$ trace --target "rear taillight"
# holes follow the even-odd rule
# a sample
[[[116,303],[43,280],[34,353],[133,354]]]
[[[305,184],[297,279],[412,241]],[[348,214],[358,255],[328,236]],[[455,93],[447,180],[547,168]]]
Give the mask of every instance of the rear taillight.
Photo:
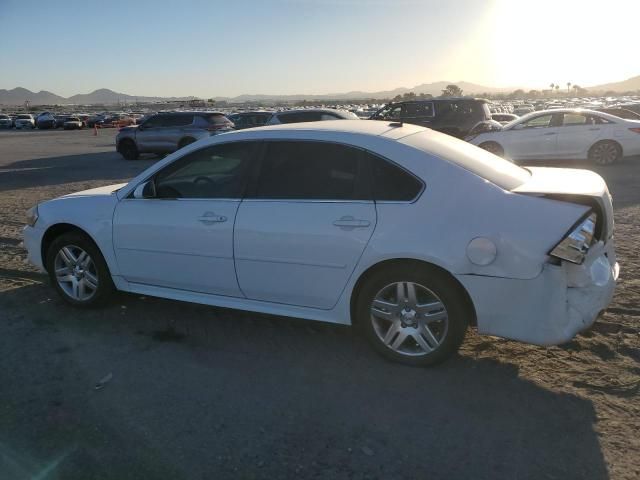
[[[582,264],[587,254],[595,239],[595,231],[597,219],[596,213],[590,213],[587,217],[580,221],[578,225],[568,233],[562,241],[552,249],[549,255],[576,264]]]
[[[640,134],[640,128],[630,128],[629,130],[635,133],[636,133]]]

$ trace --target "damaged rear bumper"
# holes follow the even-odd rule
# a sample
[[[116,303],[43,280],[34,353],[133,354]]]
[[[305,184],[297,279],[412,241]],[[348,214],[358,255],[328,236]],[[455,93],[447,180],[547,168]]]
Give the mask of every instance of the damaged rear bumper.
[[[545,264],[541,273],[534,279],[526,280],[470,275],[458,275],[458,279],[468,291],[476,310],[478,332],[544,346],[561,344],[570,340],[579,332],[591,326],[599,315],[611,302],[619,272],[612,240],[606,246],[600,242],[592,247],[586,260],[581,266],[563,262],[559,265]]]

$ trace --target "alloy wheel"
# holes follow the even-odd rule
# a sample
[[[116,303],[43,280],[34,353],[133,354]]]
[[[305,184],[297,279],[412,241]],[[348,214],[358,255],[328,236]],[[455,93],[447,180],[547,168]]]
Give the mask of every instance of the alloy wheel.
[[[615,162],[619,154],[617,148],[614,144],[610,143],[602,143],[595,146],[592,152],[592,157],[596,164],[603,165],[609,165]]]
[[[97,292],[99,283],[98,279],[98,275],[94,261],[86,251],[79,247],[74,245],[68,245],[61,248],[56,255],[54,260],[55,278],[58,284],[67,296],[76,301],[87,301],[93,297]]]
[[[388,348],[399,354],[410,356],[421,356],[426,355],[436,350],[446,338],[448,327],[448,313],[441,299],[431,290],[420,284],[412,282],[395,282],[384,287],[375,296],[370,307],[370,319],[378,339]]]

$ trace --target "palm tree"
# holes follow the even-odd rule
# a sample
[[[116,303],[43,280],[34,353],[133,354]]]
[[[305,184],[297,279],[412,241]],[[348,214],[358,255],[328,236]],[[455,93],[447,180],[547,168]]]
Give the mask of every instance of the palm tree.
[[[552,94],[555,86],[555,85],[556,84],[552,83],[550,85],[549,84]]]
[[[567,82],[567,91],[569,95],[571,87],[572,83],[571,82]]]
[[[560,87],[559,84],[556,84],[555,86],[556,94],[557,94]]]

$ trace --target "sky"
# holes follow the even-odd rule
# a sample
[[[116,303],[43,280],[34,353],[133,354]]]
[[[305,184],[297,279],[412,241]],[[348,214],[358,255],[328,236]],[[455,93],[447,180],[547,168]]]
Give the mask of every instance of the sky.
[[[444,80],[469,82],[498,87],[548,88],[548,84],[571,82],[586,87],[640,75],[640,61],[637,54],[637,23],[640,16],[640,0],[401,0],[63,0],[0,0],[0,31],[4,40],[0,52],[0,88],[24,87],[34,91],[46,90],[65,96],[106,88],[138,96],[235,96],[241,94],[321,94],[354,91],[378,91]]]

